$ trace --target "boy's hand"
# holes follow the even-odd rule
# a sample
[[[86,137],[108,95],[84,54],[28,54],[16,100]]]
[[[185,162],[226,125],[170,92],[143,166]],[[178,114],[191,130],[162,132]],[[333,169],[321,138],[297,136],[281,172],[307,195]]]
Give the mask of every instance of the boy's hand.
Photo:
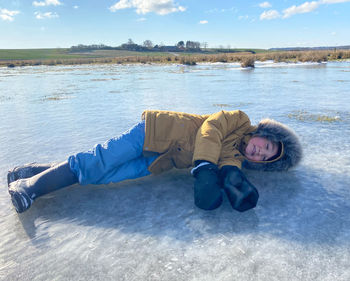
[[[257,203],[259,196],[257,189],[249,182],[239,168],[234,166],[224,166],[220,171],[220,177],[222,181],[222,185],[227,195],[232,207],[236,210],[242,212],[250,209],[255,207]]]
[[[191,172],[196,179],[194,185],[194,197],[195,205],[200,208],[206,210],[212,210],[220,206],[222,202],[222,196],[221,189],[218,183],[218,170],[217,166],[209,162],[201,161],[197,165]]]

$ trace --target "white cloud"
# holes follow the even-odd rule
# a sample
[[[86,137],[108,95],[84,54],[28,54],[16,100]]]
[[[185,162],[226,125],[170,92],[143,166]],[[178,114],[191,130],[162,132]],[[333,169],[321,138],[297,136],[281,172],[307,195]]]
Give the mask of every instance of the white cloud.
[[[133,3],[132,5],[131,1],[127,0],[121,0],[109,8],[112,12],[114,12],[121,9],[131,8],[133,7]]]
[[[319,1],[314,1],[310,2],[305,2],[302,4],[298,6],[294,5],[284,10],[283,11],[283,18],[287,18],[292,16],[296,14],[308,13],[313,11],[319,7],[320,3]]]
[[[267,10],[269,11],[264,11],[260,16],[260,20],[268,20],[275,19],[280,17],[280,13],[276,10]]]
[[[247,15],[243,16],[239,16],[238,19],[241,20],[246,20],[250,17]]]
[[[55,13],[49,12],[44,13],[36,12],[34,13],[37,20],[38,19],[45,19],[56,18],[60,17]]]
[[[138,22],[142,22],[148,20],[146,18],[142,17],[143,18],[138,18],[137,20]]]
[[[270,8],[272,5],[268,2],[263,2],[259,4],[259,7],[264,8]]]
[[[298,6],[294,5],[282,11],[283,15],[282,17],[283,19],[288,18],[294,15],[299,14],[309,13],[317,9],[319,6],[327,4],[334,4],[341,3],[350,2],[350,0],[320,0],[318,1],[304,2],[303,4],[299,5]],[[264,11],[260,16],[260,20],[281,18],[281,16],[279,12],[275,10],[271,10],[267,11]],[[259,5],[261,8],[263,4],[266,5],[265,3],[270,3],[268,2],[264,2]]]
[[[14,16],[20,13],[19,11],[12,11],[5,9],[0,9],[0,18],[5,21],[12,21],[14,20]]]
[[[234,7],[230,7],[232,8],[225,9],[221,9],[215,8],[207,11],[204,13],[222,13],[231,12],[235,13],[238,12],[238,9]]]
[[[209,22],[206,20],[203,20],[199,21],[199,24],[207,24]]]
[[[78,9],[80,7],[76,5],[72,7],[75,9]]]
[[[140,14],[144,14],[148,13],[153,12],[160,15],[164,15],[175,12],[183,12],[187,9],[186,8],[182,6],[180,6],[174,3],[174,0],[121,0],[119,1],[109,8],[111,12],[115,12],[118,10],[130,8],[134,8],[136,9],[136,13]]]
[[[62,3],[58,0],[47,0],[43,1],[35,1],[31,4],[34,6],[48,6],[52,5],[55,6],[62,5]]]

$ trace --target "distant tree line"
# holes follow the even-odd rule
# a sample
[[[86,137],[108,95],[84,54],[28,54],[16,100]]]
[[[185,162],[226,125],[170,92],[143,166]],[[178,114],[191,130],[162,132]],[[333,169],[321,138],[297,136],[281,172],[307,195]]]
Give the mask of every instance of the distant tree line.
[[[141,51],[163,51],[182,52],[187,51],[196,52],[200,52],[202,51],[201,47],[206,49],[208,45],[206,42],[202,43],[194,41],[180,41],[173,46],[167,46],[162,43],[154,45],[151,40],[145,40],[142,45],[134,43],[132,39],[128,39],[128,41],[117,47],[113,47],[102,44],[85,45],[81,44],[75,46],[69,47],[72,52],[90,51],[95,50],[118,50]]]
[[[70,49],[72,51],[80,51],[84,50],[88,51],[90,50],[107,49],[115,49],[115,48],[102,44],[98,44],[86,45],[80,44],[76,46],[71,46]]]

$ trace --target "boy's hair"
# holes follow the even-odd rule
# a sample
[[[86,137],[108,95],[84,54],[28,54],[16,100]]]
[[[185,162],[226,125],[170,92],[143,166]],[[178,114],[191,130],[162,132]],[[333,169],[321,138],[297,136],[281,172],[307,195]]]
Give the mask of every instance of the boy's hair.
[[[267,139],[279,145],[278,153],[273,157],[267,161],[263,161],[257,162],[246,160],[244,161],[243,166],[250,169],[270,171],[282,171],[287,170],[292,167],[299,163],[302,157],[302,149],[298,138],[294,132],[289,128],[285,125],[274,120],[270,119],[265,119],[260,121],[257,127],[256,131],[253,132],[253,136],[262,137]]]

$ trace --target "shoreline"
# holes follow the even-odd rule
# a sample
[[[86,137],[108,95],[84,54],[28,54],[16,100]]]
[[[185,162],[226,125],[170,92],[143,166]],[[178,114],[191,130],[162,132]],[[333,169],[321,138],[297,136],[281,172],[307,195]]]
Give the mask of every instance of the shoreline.
[[[55,65],[73,65],[96,64],[118,64],[122,65],[127,64],[170,64],[193,65],[201,63],[239,63],[243,67],[254,67],[256,62],[260,62],[271,61],[280,63],[315,62],[320,63],[330,61],[341,61],[350,59],[350,50],[336,50],[326,51],[299,51],[267,52],[253,54],[249,52],[217,53],[213,54],[193,53],[163,53],[159,54],[139,53],[124,53],[124,55],[117,54],[110,52],[105,52],[102,57],[101,53],[90,54],[94,56],[86,57],[86,53],[75,53],[73,57],[67,57],[67,54],[63,55],[57,55],[53,57],[41,57],[31,58],[29,53],[19,58],[14,58],[10,59],[6,56],[0,57],[0,67],[6,67],[11,68],[24,66]]]
[[[43,66],[68,66],[91,65],[120,65],[124,66],[131,65],[175,65],[190,66],[201,65],[210,64],[208,65],[217,64],[232,64],[241,65],[242,68],[253,68],[257,66],[255,64],[259,65],[270,64],[279,64],[284,63],[289,65],[308,64],[325,64],[329,62],[350,62],[350,59],[333,59],[335,60],[317,61],[276,61],[270,60],[262,61],[258,60],[254,61],[254,65],[242,66],[241,62],[237,61],[224,62],[218,61],[213,62],[209,61],[204,61],[192,63],[168,62],[121,62],[123,63],[115,62],[83,62],[75,63],[77,62],[72,62],[58,63],[54,64],[50,62],[48,63],[43,62],[41,63],[33,63],[21,60],[13,66],[11,62],[9,66],[0,62],[0,68],[9,68],[7,69],[16,68],[28,67]]]

